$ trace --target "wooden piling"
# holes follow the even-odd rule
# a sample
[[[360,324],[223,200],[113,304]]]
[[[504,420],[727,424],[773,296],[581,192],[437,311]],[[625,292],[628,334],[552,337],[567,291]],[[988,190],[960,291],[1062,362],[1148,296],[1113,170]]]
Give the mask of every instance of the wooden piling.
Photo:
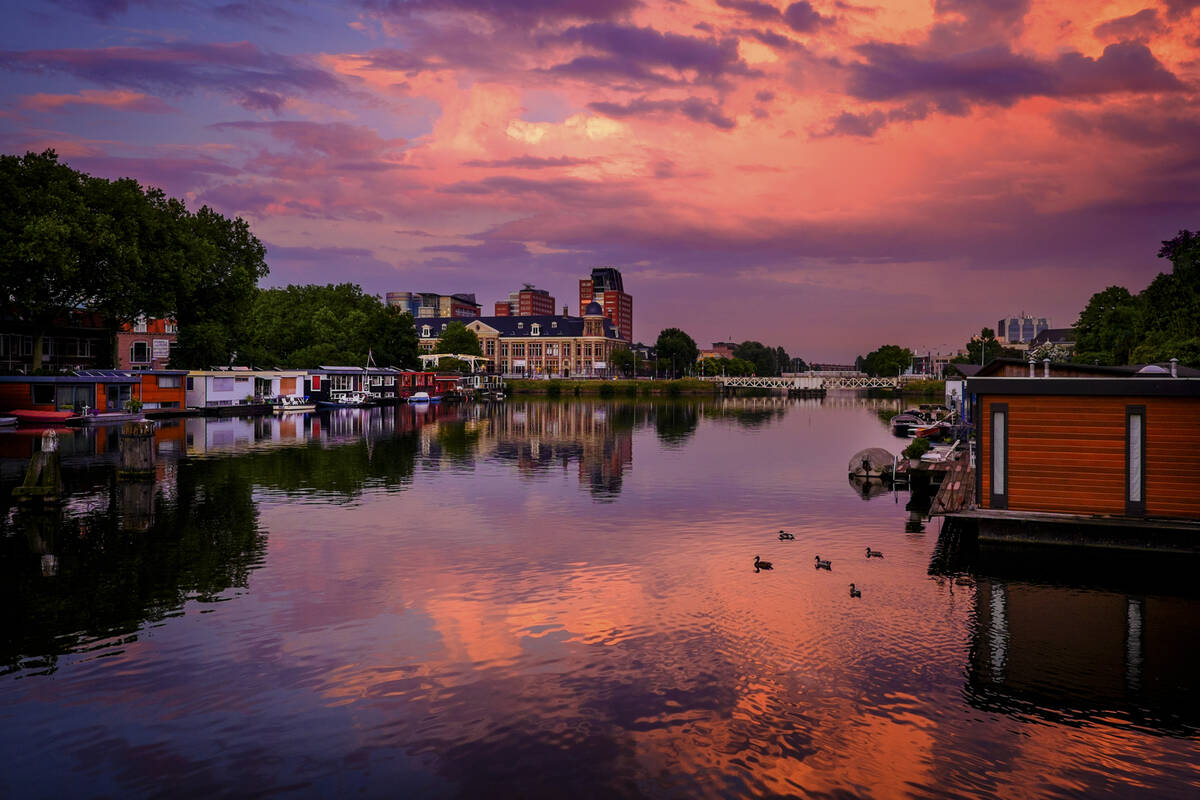
[[[155,465],[154,433],[156,425],[152,420],[138,420],[124,423],[121,428],[120,447],[120,464],[118,475],[118,480],[146,481],[154,479]]]
[[[13,497],[21,504],[58,505],[62,499],[62,480],[56,431],[51,430],[43,434],[41,451],[33,454],[21,486],[15,487],[12,491]]]

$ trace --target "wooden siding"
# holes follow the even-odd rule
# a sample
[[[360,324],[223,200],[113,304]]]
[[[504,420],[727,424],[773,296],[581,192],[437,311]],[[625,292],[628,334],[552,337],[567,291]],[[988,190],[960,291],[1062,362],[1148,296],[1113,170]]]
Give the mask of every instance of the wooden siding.
[[[26,409],[31,410],[54,410],[54,404],[41,404],[36,406],[31,403],[31,389],[29,383],[11,382],[0,384],[0,408],[6,411]]]
[[[989,422],[992,402],[1008,403],[1008,509],[1083,514],[1124,515],[1126,491],[1126,405],[1142,405],[1146,407],[1145,490],[1147,517],[1200,518],[1200,494],[1195,485],[1200,472],[1200,399],[1181,397],[1079,397],[1036,395],[1007,395],[982,397],[982,440],[979,454],[982,482],[980,507],[989,508],[991,443]]]
[[[287,395],[294,395],[296,392],[296,377],[280,377],[280,394]]]

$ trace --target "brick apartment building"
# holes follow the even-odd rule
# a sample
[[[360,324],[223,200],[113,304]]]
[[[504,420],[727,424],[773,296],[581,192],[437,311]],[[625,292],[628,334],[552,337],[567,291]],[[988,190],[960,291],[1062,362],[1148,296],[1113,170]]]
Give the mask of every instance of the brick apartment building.
[[[553,316],[555,312],[555,299],[547,290],[535,288],[532,284],[524,284],[524,288],[511,294],[507,300],[503,300],[495,302],[495,316]]]
[[[631,295],[624,291],[622,275],[618,269],[611,267],[597,267],[592,270],[591,277],[579,280],[579,313],[583,315],[588,304],[594,302],[600,305],[606,318],[611,321],[616,328],[621,339],[630,344],[633,340],[633,316]]]

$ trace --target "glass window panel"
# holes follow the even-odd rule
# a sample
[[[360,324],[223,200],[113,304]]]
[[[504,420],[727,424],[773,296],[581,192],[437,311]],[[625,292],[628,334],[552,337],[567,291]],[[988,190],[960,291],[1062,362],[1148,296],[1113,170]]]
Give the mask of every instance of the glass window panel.
[[[1142,477],[1143,468],[1142,459],[1143,417],[1137,414],[1129,416],[1128,445],[1129,480],[1129,501],[1136,503],[1141,502],[1143,482]]]
[[[997,410],[993,415],[993,424],[992,447],[993,451],[992,466],[992,495],[1004,495],[1006,491],[1004,469],[1006,437],[1006,413]]]

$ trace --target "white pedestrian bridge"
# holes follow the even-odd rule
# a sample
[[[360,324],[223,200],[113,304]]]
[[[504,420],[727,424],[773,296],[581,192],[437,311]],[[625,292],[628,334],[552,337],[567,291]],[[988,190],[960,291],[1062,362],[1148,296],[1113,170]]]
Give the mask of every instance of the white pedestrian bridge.
[[[925,377],[907,375],[887,377],[871,377],[858,373],[812,373],[774,377],[746,376],[715,376],[701,378],[703,380],[716,383],[725,388],[760,388],[811,391],[822,390],[851,390],[875,388],[894,388],[902,385],[908,381]]]

